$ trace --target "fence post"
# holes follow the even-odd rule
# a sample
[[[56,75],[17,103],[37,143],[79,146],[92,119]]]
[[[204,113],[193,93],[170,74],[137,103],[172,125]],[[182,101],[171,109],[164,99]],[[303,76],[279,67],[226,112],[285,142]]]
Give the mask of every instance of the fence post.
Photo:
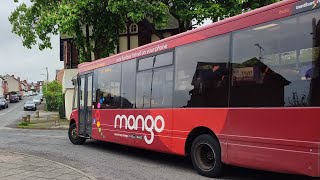
[[[25,121],[30,122],[30,115],[27,115],[26,119],[27,117],[27,120]]]
[[[23,122],[27,122],[27,117],[25,116],[22,117]]]

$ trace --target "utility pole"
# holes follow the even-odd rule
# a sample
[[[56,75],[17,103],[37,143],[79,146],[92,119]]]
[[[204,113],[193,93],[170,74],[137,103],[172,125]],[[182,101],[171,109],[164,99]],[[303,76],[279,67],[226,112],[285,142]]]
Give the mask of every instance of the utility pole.
[[[46,92],[48,92],[48,86],[49,78],[48,71],[48,67],[46,67],[46,71],[47,75],[46,73],[47,80],[46,85]]]
[[[47,83],[49,80],[48,67],[46,67],[46,71],[47,75],[46,74],[47,79]]]
[[[46,69],[46,74],[42,74],[40,75],[45,75],[46,77],[46,91],[47,91],[49,79],[48,68],[49,67],[44,68]]]

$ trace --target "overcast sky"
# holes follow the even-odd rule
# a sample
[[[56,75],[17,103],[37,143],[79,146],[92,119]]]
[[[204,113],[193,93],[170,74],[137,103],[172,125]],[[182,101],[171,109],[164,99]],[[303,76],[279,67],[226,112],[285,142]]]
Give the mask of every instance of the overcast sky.
[[[53,80],[55,77],[55,70],[63,68],[63,62],[60,62],[59,58],[60,54],[59,49],[59,37],[55,35],[52,39],[52,43],[53,49],[50,49],[42,51],[39,50],[38,46],[33,47],[32,49],[28,49],[23,47],[21,38],[11,32],[12,26],[8,20],[8,18],[17,5],[13,0],[1,0],[0,5],[0,75],[13,74],[21,77],[21,80],[35,81],[44,80],[46,77],[40,74],[46,74],[45,67],[48,67],[49,71],[49,80]]]

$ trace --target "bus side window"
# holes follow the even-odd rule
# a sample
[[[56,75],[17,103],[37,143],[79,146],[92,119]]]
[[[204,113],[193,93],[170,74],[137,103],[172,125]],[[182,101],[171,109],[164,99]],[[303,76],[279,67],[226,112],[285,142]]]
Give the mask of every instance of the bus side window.
[[[101,68],[95,70],[95,74],[97,78],[96,82],[96,86],[97,90],[96,89],[97,101],[97,108],[102,109],[112,109],[119,108],[121,107],[120,96],[121,74],[121,64],[115,64],[113,65]]]
[[[319,73],[320,65],[319,61],[320,31],[320,16],[318,11],[313,11],[315,12],[302,14],[262,24],[252,27],[234,32],[232,41],[233,41],[232,75],[233,79],[231,88],[230,107],[311,107],[320,105],[320,78]]]
[[[194,43],[179,47],[176,48],[175,74],[174,101],[173,107],[226,107],[228,106],[229,84],[229,61],[230,51],[229,53],[230,34],[220,36],[208,39],[204,41]]]

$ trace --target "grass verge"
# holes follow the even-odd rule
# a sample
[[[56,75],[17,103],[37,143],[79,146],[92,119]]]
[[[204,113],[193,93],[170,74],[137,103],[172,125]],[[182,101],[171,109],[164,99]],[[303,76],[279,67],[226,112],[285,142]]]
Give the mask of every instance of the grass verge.
[[[68,128],[70,121],[69,121],[66,119],[61,119],[57,117],[51,117],[50,119],[41,117],[39,118],[31,118],[30,122],[20,122],[17,126],[18,128],[33,129],[68,129]]]
[[[25,128],[33,125],[35,123],[31,122],[20,122],[17,126],[20,128]]]

